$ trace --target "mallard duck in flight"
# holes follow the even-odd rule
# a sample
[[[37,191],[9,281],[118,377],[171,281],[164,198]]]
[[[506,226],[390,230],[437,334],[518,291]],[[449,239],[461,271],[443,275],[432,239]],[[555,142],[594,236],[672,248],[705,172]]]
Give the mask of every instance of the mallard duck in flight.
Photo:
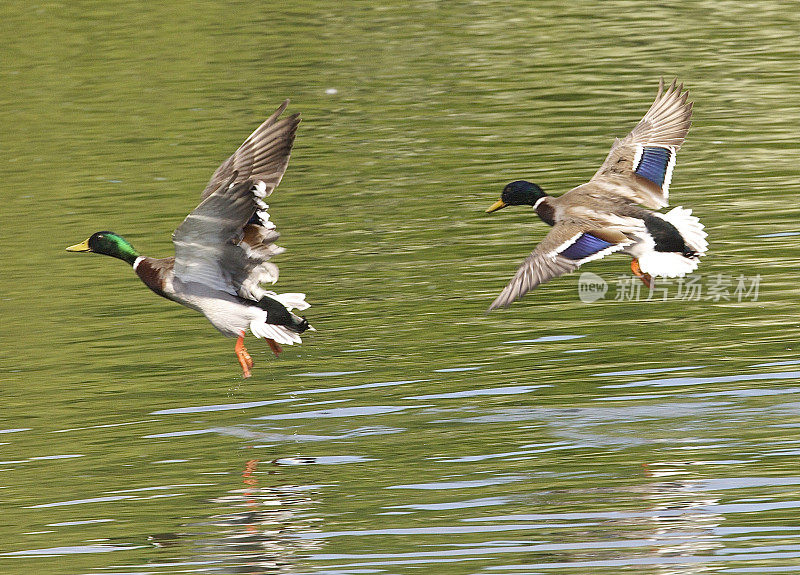
[[[576,269],[584,263],[621,251],[632,256],[631,269],[649,288],[653,286],[652,276],[681,277],[697,268],[699,258],[708,250],[704,227],[689,209],[677,207],[663,214],[653,211],[668,205],[668,193],[676,156],[691,125],[692,103],[687,101],[688,93],[674,83],[665,91],[662,79],[654,102],[640,122],[625,138],[616,140],[603,164],[591,180],[558,197],[549,196],[538,185],[525,181],[515,181],[505,186],[500,200],[485,211],[492,212],[510,205],[530,205],[541,219],[553,228],[522,264],[511,281],[491,305],[490,310],[506,307],[540,284]]]
[[[268,260],[284,250],[274,244],[279,235],[270,219],[264,199],[277,187],[286,169],[300,118],[298,113],[279,119],[289,103],[287,99],[215,172],[201,196],[201,202],[185,219],[172,235],[176,256],[159,259],[141,256],[128,241],[113,232],[105,231],[97,232],[81,243],[68,247],[66,251],[99,253],[120,259],[131,265],[139,278],[156,294],[203,313],[216,329],[228,337],[236,337],[235,352],[245,377],[250,377],[253,362],[242,341],[248,329],[256,337],[266,339],[275,355],[282,351],[281,344],[301,343],[300,334],[311,328],[307,320],[292,313],[293,309],[303,310],[309,307],[302,293],[277,294],[263,289],[261,283],[278,281],[278,267]]]

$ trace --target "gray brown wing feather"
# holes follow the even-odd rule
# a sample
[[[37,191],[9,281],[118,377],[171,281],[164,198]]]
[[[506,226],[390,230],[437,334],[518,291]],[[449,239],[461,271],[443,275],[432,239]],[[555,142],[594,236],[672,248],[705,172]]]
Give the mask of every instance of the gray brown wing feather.
[[[565,223],[557,223],[524,261],[517,271],[513,278],[491,305],[489,311],[508,306],[539,285],[559,276],[573,271],[579,267],[579,262],[563,257],[559,253],[561,246],[583,233],[582,229],[576,225]]]
[[[625,138],[616,140],[603,164],[590,181],[607,193],[613,193],[635,203],[639,203],[653,209],[657,209],[666,206],[668,202],[668,185],[661,187],[635,174],[633,164],[639,150],[644,146],[671,148],[676,152],[680,149],[691,126],[692,102],[687,101],[689,91],[683,91],[683,84],[678,85],[675,80],[665,92],[662,78],[655,100],[648,111],[637,125]]]
[[[252,182],[248,181],[237,185],[228,186],[222,185],[219,190],[209,196],[188,215],[173,234],[173,242],[175,246],[175,277],[183,282],[195,282],[204,284],[221,291],[236,293],[230,266],[238,260],[236,252],[242,249],[237,245],[242,236],[242,230],[256,210],[257,206],[251,190]]]
[[[260,298],[259,282],[277,280],[278,268],[267,260],[283,250],[273,243],[279,237],[268,217],[265,204],[259,198],[268,196],[279,183],[287,167],[299,120],[298,113],[282,119],[278,118],[288,104],[288,99],[246,139],[237,151],[216,170],[202,196],[202,201],[185,219],[172,235],[175,248],[175,278],[182,282],[198,282],[217,290],[253,299]],[[258,194],[253,190],[261,186]]]
[[[230,157],[217,168],[201,196],[204,200],[225,184],[236,174],[235,184],[249,180],[261,180],[267,184],[267,197],[280,182],[287,167],[297,128],[300,121],[299,113],[279,119],[289,103],[287,99],[271,116],[260,125]]]

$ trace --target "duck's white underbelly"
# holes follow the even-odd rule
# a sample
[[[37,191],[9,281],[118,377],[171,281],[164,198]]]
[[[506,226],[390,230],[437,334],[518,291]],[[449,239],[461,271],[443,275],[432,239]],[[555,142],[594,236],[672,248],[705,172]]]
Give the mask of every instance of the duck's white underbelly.
[[[219,331],[228,336],[237,337],[248,329],[251,321],[258,315],[263,315],[262,311],[251,306],[245,306],[237,302],[232,302],[216,299],[209,299],[201,302],[200,310],[207,318]]]
[[[182,284],[178,285],[169,285],[170,289],[178,286],[178,290],[172,289],[166,294],[173,300],[185,306],[203,313],[213,326],[226,336],[237,337],[249,328],[250,322],[258,317],[265,315],[263,311],[256,307],[243,304],[241,300],[224,292],[220,292],[198,284]]]
[[[254,305],[249,305],[247,301],[227,293],[196,282],[181,282],[177,280],[172,280],[164,284],[165,295],[170,299],[204,314],[214,327],[226,336],[237,337],[249,330],[255,337],[271,339],[280,344],[291,345],[295,343],[301,343],[301,339],[295,331],[285,326],[267,323],[268,312]],[[265,293],[283,305],[289,311],[295,308],[302,310],[309,307],[303,293],[276,294],[272,292]]]

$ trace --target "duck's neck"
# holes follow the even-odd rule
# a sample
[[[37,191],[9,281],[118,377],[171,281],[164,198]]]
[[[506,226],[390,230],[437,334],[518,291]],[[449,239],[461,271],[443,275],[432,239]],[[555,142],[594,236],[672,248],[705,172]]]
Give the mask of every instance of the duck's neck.
[[[169,298],[165,291],[165,287],[173,268],[173,261],[171,258],[157,259],[139,256],[135,259],[132,265],[135,272],[146,286],[159,295]]]
[[[128,252],[124,252],[117,256],[118,258],[123,260],[128,264],[132,266],[134,265],[137,259],[141,257],[135,250]]]
[[[109,237],[105,239],[105,244],[101,245],[97,252],[106,255],[125,261],[129,265],[133,266],[140,256],[136,249],[126,240],[119,236],[113,235],[109,233]]]
[[[549,200],[550,196],[544,196],[536,200],[536,201],[533,205],[533,209],[542,220],[552,227],[555,223],[554,214],[555,216],[555,210]]]

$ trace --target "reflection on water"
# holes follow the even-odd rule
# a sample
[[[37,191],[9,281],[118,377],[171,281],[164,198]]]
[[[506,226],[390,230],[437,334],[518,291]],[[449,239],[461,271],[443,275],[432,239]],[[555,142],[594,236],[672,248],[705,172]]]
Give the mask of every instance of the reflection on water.
[[[316,487],[296,485],[268,485],[271,476],[261,468],[284,464],[278,461],[266,462],[253,459],[247,461],[241,474],[243,486],[209,500],[210,507],[216,511],[208,517],[184,523],[181,531],[149,534],[146,541],[157,548],[173,551],[174,557],[168,561],[155,561],[140,565],[130,565],[123,568],[147,569],[159,573],[173,572],[176,567],[202,566],[198,569],[205,573],[246,574],[299,573],[298,561],[320,547],[313,534],[319,530],[319,518],[313,515]]]
[[[651,523],[653,545],[658,556],[665,558],[680,556],[710,556],[726,545],[715,531],[725,519],[724,514],[713,511],[718,507],[720,497],[708,491],[696,490],[696,482],[683,480],[689,473],[686,465],[675,465],[668,463],[653,462],[646,465],[647,476],[663,482],[645,485],[640,492],[646,501],[650,502],[653,513]],[[709,571],[707,564],[699,562],[695,563],[685,563],[678,565],[673,565],[662,570],[665,574],[676,575],[705,573]],[[675,515],[664,515],[671,510],[677,510],[681,513]]]
[[[72,453],[25,441],[36,437],[37,427],[9,427],[5,435],[18,457],[1,462],[7,474],[48,469],[85,469],[82,461],[102,461],[93,446],[100,438],[123,436],[148,455],[150,480],[132,486],[126,478],[113,487],[94,481],[65,498],[49,492],[27,496],[25,537],[43,542],[9,549],[0,560],[35,561],[50,557],[90,558],[113,557],[105,572],[324,573],[402,572],[426,565],[474,573],[521,573],[560,570],[608,571],[637,566],[675,575],[715,572],[717,567],[787,565],[800,559],[800,529],[795,524],[800,480],[793,462],[800,450],[800,403],[785,399],[798,393],[793,360],[766,358],[740,367],[734,378],[714,362],[621,370],[600,366],[583,375],[593,389],[558,401],[559,382],[533,384],[523,376],[491,378],[497,358],[480,370],[443,370],[433,365],[416,380],[370,380],[370,373],[288,378],[275,399],[221,401],[194,397],[148,409],[149,417],[92,425],[68,425],[50,430],[51,437],[68,438]],[[237,472],[222,471],[198,458],[207,445],[224,442],[252,454]],[[173,509],[174,518],[155,527],[142,523],[133,536],[121,510]],[[671,379],[661,394],[608,395],[621,388],[628,394],[664,381],[662,373],[692,373]],[[563,347],[579,343],[554,339],[533,344]],[[770,382],[770,387],[736,387],[754,381]],[[636,379],[654,373],[659,380]]]
[[[144,450],[154,449],[150,472],[161,466],[202,470],[189,481],[100,490],[75,498],[48,497],[29,504],[29,524],[47,526],[41,531],[29,530],[29,537],[67,537],[70,529],[88,534],[66,546],[43,545],[12,549],[4,557],[32,561],[39,557],[117,557],[104,572],[325,573],[406,572],[423,565],[469,573],[506,574],[557,570],[609,572],[637,566],[675,575],[707,573],[733,565],[788,565],[800,559],[800,529],[795,525],[800,481],[792,462],[800,450],[800,437],[791,432],[776,437],[774,431],[800,428],[800,403],[783,401],[796,387],[732,388],[723,375],[706,384],[673,386],[663,395],[606,396],[609,382],[642,377],[642,370],[597,370],[596,389],[567,404],[549,401],[558,384],[486,386],[487,379],[474,371],[430,371],[416,381],[368,382],[319,387],[322,378],[307,376],[302,389],[283,388],[282,399],[176,404],[148,411],[157,421],[142,419],[128,425],[76,426],[54,429],[56,437],[86,438],[138,428]],[[231,489],[233,475],[192,459],[207,443],[233,440],[237,452],[243,448],[255,455],[239,462],[241,487]],[[144,536],[134,538],[121,522],[120,508],[155,505],[177,510],[171,529],[146,528]],[[46,454],[5,461],[8,471],[33,465],[77,465],[92,453]],[[663,366],[647,372],[694,371],[693,380],[707,380],[717,366]],[[775,369],[782,360],[751,364],[751,369]],[[362,397],[361,389],[382,390],[383,397]],[[317,392],[332,406],[320,409]],[[23,438],[32,428],[13,433]],[[450,392],[430,393],[446,385]],[[776,386],[785,380],[769,377]]]
[[[225,511],[211,516],[208,521],[187,524],[198,559],[210,566],[204,572],[215,573],[245,573],[253,575],[275,573],[297,573],[295,562],[309,552],[318,548],[318,541],[308,536],[318,529],[318,519],[310,515],[314,502],[311,496],[314,490],[306,486],[279,486],[273,487],[260,485],[259,460],[253,459],[248,461],[242,474],[244,488],[211,500],[212,504]],[[302,532],[306,537],[297,537]]]

